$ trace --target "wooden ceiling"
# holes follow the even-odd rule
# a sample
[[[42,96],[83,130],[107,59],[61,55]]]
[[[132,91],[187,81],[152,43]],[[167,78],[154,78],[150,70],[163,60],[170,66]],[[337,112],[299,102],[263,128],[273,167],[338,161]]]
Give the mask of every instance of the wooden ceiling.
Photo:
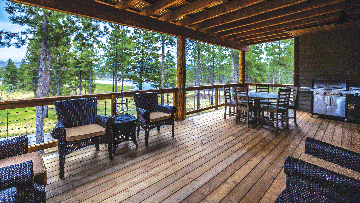
[[[187,38],[212,44],[235,49],[240,49],[245,46],[255,44],[292,38],[289,31],[332,24],[340,24],[351,21],[359,20],[360,8],[360,1],[348,0],[230,0],[117,0],[12,0],[12,1],[91,18],[120,24],[124,25]]]

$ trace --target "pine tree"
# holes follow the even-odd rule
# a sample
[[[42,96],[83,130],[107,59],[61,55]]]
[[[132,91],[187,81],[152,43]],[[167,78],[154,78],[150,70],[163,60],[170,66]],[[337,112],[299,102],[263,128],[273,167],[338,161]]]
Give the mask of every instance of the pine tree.
[[[4,68],[3,73],[3,84],[7,86],[6,87],[11,89],[12,90],[17,87],[19,80],[18,69],[15,65],[14,63],[10,58],[7,62],[7,64]]]
[[[110,30],[105,28],[105,33],[107,34],[106,43],[103,47],[105,60],[105,66],[100,69],[104,73],[110,73],[113,77],[113,92],[117,92],[117,85],[119,74],[121,74],[122,87],[121,91],[123,91],[124,74],[131,63],[132,50],[135,44],[133,42],[130,36],[130,30],[123,26],[117,24],[109,23]]]
[[[143,82],[152,82],[155,86],[159,86],[161,81],[160,73],[159,53],[158,55],[159,47],[155,45],[159,40],[157,35],[153,32],[145,31],[146,30],[135,29],[133,35],[133,41],[135,42],[135,46],[132,53],[134,53],[132,63],[129,68],[129,73],[127,77],[135,82],[138,86],[139,90],[143,90]]]
[[[168,35],[162,34],[160,35],[161,45],[161,52],[162,60],[161,77],[161,86],[159,87],[164,88],[165,86],[165,75],[166,69],[165,71],[166,56],[168,56],[168,54],[172,55],[171,54],[170,52],[166,52],[165,48],[169,46],[173,46],[175,45],[175,41],[174,37]],[[165,95],[161,94],[161,104],[164,104],[164,96]]]

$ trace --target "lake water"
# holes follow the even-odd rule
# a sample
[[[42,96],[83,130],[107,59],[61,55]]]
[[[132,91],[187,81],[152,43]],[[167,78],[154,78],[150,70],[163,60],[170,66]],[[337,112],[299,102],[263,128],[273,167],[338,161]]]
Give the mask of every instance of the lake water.
[[[130,86],[134,89],[132,90],[138,90],[137,84],[132,81],[127,80],[125,81],[124,82],[124,86]],[[110,79],[106,80],[95,80],[95,83],[104,84],[112,84],[112,80]],[[144,83],[143,84],[143,90],[155,89],[155,87],[153,87],[152,88],[151,83],[146,82]],[[120,87],[121,89],[121,84],[123,83],[119,82],[118,83],[118,88]]]

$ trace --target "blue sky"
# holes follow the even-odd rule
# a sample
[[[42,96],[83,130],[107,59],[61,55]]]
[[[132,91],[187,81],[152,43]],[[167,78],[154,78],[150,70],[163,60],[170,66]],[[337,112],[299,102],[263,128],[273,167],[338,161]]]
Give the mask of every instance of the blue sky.
[[[11,59],[15,62],[20,62],[25,55],[26,53],[26,47],[24,46],[21,48],[17,48],[13,47],[7,48],[8,47],[2,48],[0,48],[0,61],[6,61],[10,58]],[[9,16],[5,9],[6,3],[5,5],[5,0],[0,0],[0,30],[4,30],[8,31],[17,32],[24,30],[25,28],[24,26],[16,25],[13,24],[9,22],[8,16]]]

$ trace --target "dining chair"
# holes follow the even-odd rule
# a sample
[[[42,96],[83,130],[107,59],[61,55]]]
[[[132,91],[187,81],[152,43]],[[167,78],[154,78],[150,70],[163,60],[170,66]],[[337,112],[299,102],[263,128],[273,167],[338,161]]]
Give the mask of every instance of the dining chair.
[[[277,129],[278,127],[279,116],[282,123],[282,125],[285,120],[286,122],[286,127],[290,126],[289,125],[288,109],[289,105],[290,95],[291,89],[285,89],[281,88],[278,92],[278,96],[277,98],[276,105],[263,105],[261,106],[262,114],[262,118],[264,118],[264,112],[266,112],[270,113],[270,121],[275,122],[275,125]],[[274,117],[275,115],[275,119]]]
[[[297,101],[298,87],[294,86],[289,86],[287,87],[291,89],[291,91],[289,105],[289,109],[293,110],[293,117],[289,117],[289,118],[293,118],[294,120],[295,125],[297,124],[296,119],[296,113],[298,106]]]
[[[236,123],[238,123],[242,117],[243,118],[246,120],[246,123],[249,128],[249,124],[250,114],[253,113],[257,115],[257,125],[259,122],[259,117],[260,111],[259,113],[260,107],[258,106],[252,105],[254,104],[249,98],[248,91],[248,87],[238,87],[235,89],[236,101]]]
[[[269,93],[270,91],[269,84],[256,84],[256,92],[260,92]],[[260,104],[263,105],[271,105],[272,103],[271,101],[267,100],[260,100]]]
[[[235,116],[236,114],[236,102],[232,99],[231,90],[231,86],[229,85],[224,85],[224,90],[225,104],[224,119],[226,119],[226,116]],[[228,110],[228,114],[227,112]]]

